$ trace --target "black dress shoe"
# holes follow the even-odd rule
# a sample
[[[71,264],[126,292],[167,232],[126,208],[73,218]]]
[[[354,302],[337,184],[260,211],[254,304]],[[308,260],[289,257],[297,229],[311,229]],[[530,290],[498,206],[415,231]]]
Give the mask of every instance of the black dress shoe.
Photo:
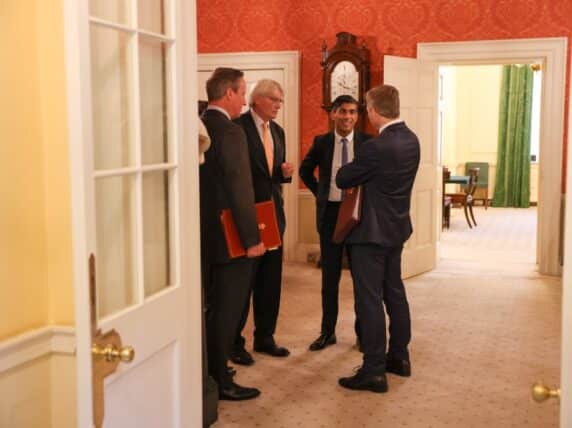
[[[252,365],[255,361],[252,357],[250,353],[245,350],[244,348],[239,348],[241,349],[236,349],[231,352],[230,358],[233,363],[241,365],[248,366]]]
[[[236,401],[247,400],[255,398],[260,395],[260,390],[253,388],[243,387],[231,381],[231,383],[219,390],[219,399],[222,400]]]
[[[388,357],[386,360],[386,372],[392,373],[404,377],[411,377],[411,368],[410,361],[406,360],[392,359]]]
[[[341,378],[338,380],[340,385],[345,388],[355,390],[364,390],[379,393],[384,393],[388,391],[388,386],[385,374],[379,375],[367,374],[360,370],[353,376]]]
[[[324,349],[327,346],[331,345],[336,344],[336,338],[335,334],[331,333],[333,334],[322,334],[309,346],[309,350],[312,351],[316,351]]]
[[[254,344],[254,351],[260,353],[264,353],[272,356],[279,357],[286,357],[290,355],[290,351],[286,348],[277,346],[273,339],[265,342],[260,343],[255,341]]]

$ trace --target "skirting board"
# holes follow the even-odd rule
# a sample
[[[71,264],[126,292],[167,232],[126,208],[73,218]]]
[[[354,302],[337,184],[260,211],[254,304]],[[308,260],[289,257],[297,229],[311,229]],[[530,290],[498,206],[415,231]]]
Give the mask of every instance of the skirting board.
[[[27,332],[16,337],[0,342],[0,374],[8,370],[46,355],[55,354],[66,354],[71,355],[75,354],[75,332],[73,327],[61,326],[48,326]]]

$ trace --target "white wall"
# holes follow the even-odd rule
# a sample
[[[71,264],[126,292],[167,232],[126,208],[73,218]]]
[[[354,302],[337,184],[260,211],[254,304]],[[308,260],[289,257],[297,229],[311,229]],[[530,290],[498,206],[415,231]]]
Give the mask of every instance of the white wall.
[[[74,353],[75,343],[73,333],[69,327],[46,327],[0,342],[0,428],[71,428],[76,426],[75,386],[76,382],[75,359]]]

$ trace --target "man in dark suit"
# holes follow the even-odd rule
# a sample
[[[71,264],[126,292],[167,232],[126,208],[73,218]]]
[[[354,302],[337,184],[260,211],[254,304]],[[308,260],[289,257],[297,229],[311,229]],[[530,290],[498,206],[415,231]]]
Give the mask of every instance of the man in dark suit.
[[[335,177],[338,170],[343,164],[350,162],[362,143],[372,136],[353,130],[358,117],[358,102],[352,97],[348,95],[341,95],[336,98],[332,105],[331,117],[334,123],[334,131],[316,137],[299,170],[300,177],[316,198],[316,219],[317,229],[320,236],[320,261],[322,273],[322,313],[321,332],[319,336],[310,346],[309,350],[316,351],[336,343],[335,328],[337,324],[339,284],[341,276],[343,250],[345,245],[333,243],[332,239],[342,198],[342,191],[335,185]],[[314,173],[317,166],[319,170],[319,179],[317,180]],[[356,333],[359,337],[359,324],[356,319]]]
[[[399,117],[399,94],[395,86],[383,85],[369,90],[366,97],[369,121],[379,132],[378,136],[364,143],[357,152],[354,161],[341,168],[336,177],[336,183],[340,188],[345,189],[359,185],[363,186],[362,220],[349,235],[346,240],[351,255],[357,316],[361,323],[363,358],[363,364],[355,375],[338,379],[341,386],[350,389],[384,392],[388,390],[386,371],[402,376],[411,376],[408,346],[411,335],[409,306],[401,276],[401,256],[404,243],[412,233],[410,214],[411,194],[420,159],[420,148],[418,138]],[[386,330],[383,304],[385,304],[389,318],[389,348],[386,355]]]
[[[218,383],[220,400],[244,400],[257,397],[260,393],[259,389],[243,387],[235,383],[227,368],[227,362],[238,323],[248,295],[254,258],[263,255],[266,249],[260,239],[256,217],[247,141],[242,128],[230,120],[239,116],[245,102],[246,84],[241,71],[229,68],[216,68],[206,85],[209,104],[203,115],[203,120],[211,140],[211,146],[205,154],[205,162],[200,169],[201,231],[202,272],[204,277],[207,307],[207,343],[209,372]],[[219,217],[221,210],[227,208],[231,210],[243,246],[247,253],[245,257],[230,259]]]
[[[268,78],[259,81],[252,91],[250,99],[250,110],[234,121],[242,127],[247,137],[255,201],[260,202],[270,200],[274,201],[280,235],[283,236],[286,224],[283,206],[282,184],[291,182],[293,170],[292,164],[286,161],[284,130],[274,121],[283,103],[284,93],[279,83]],[[289,355],[288,349],[277,345],[274,338],[280,304],[283,250],[279,248],[266,253],[255,261],[252,286],[254,321],[255,326],[253,347],[255,351],[278,357],[285,357]],[[231,355],[231,360],[237,364],[250,365],[254,363],[254,358],[245,350],[245,340],[241,333],[248,316],[250,304],[249,298],[246,303]]]

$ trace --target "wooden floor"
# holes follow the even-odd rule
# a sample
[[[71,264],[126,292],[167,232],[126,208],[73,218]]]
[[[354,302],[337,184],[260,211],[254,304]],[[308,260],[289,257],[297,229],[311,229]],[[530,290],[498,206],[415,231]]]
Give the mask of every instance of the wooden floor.
[[[320,333],[320,271],[309,264],[285,264],[281,313],[276,338],[279,344],[289,347],[292,353],[287,359],[278,359],[253,353],[257,363],[249,368],[238,367],[237,383],[259,387],[263,393],[258,399],[246,402],[221,402],[217,427],[485,427],[558,427],[558,404],[554,401],[539,405],[530,400],[530,384],[539,378],[552,385],[559,384],[561,282],[559,278],[539,276],[534,263],[536,209],[477,209],[475,215],[479,224],[476,229],[468,229],[461,210],[453,210],[450,230],[443,233],[441,247],[443,257],[436,270],[405,281],[412,312],[413,334],[411,353],[413,377],[405,379],[388,374],[390,389],[387,394],[347,391],[338,386],[337,377],[349,375],[361,362],[361,355],[354,347],[353,319],[353,300],[349,272],[343,274],[340,297],[340,316],[337,330],[338,344],[316,353],[307,351],[308,344]],[[252,326],[249,320],[247,335],[250,347]]]

